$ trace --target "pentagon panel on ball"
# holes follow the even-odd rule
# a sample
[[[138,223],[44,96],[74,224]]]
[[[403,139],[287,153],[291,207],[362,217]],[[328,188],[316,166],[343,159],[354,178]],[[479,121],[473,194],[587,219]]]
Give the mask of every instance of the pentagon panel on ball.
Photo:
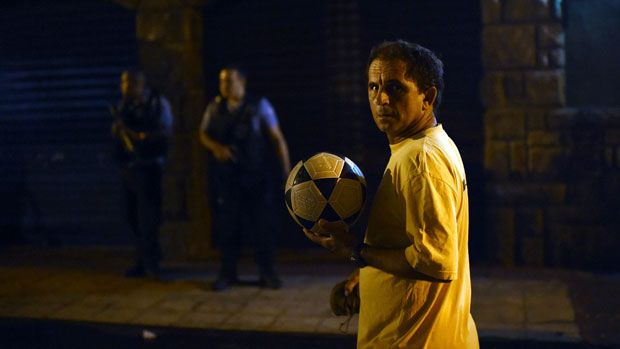
[[[324,152],[320,152],[305,160],[299,161],[292,170],[285,185],[285,200],[288,211],[296,222],[301,226],[316,232],[316,222],[321,218],[331,222],[341,221],[350,226],[356,222],[364,206],[366,198],[366,183],[363,173],[355,163],[346,157]]]

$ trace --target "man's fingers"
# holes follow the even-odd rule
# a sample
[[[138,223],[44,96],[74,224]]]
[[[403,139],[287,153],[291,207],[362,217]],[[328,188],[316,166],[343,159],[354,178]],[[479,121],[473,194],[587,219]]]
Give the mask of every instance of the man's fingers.
[[[303,230],[305,235],[312,241],[318,244],[320,244],[322,245],[321,241],[321,237],[313,232],[305,228]]]
[[[332,237],[324,236],[315,233],[309,230],[304,228],[303,230],[305,235],[312,241],[326,248],[331,250],[330,246],[330,242],[332,239]]]
[[[345,286],[345,294],[348,295],[352,293],[354,288],[359,283],[359,279],[357,278],[353,279],[349,279],[346,283]]]
[[[348,228],[347,224],[342,221],[338,221],[330,222],[324,219],[320,219],[318,223],[319,228],[323,231],[331,233],[344,233],[348,232]]]

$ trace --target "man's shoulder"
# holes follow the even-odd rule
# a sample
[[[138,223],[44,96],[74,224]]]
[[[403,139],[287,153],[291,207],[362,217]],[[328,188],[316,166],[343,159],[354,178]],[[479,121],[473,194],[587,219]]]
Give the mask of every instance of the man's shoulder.
[[[425,136],[425,137],[418,139],[412,139],[406,140],[406,143],[396,159],[400,166],[404,167],[405,173],[411,174],[434,173],[442,168],[446,166],[445,158],[446,160],[445,149],[432,137]]]

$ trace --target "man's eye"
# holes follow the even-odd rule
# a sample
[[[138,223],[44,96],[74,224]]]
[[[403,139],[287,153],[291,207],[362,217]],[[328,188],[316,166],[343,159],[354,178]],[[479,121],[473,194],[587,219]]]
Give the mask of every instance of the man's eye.
[[[388,85],[386,89],[388,93],[399,93],[403,91],[403,90],[402,86],[395,84],[390,84],[392,85]]]
[[[368,88],[370,89],[368,90],[375,91],[375,93],[378,89],[378,86],[375,84],[369,84]]]

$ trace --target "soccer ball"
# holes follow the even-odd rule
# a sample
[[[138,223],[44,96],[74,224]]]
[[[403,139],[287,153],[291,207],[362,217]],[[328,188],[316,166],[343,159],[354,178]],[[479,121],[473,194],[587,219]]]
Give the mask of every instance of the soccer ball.
[[[330,222],[341,221],[350,226],[356,222],[364,205],[366,197],[366,182],[363,174],[357,165],[348,158],[325,152],[321,152],[304,161],[299,161],[292,170],[286,182],[285,189],[285,200],[288,211],[296,222],[301,226],[318,233],[316,222],[322,218]]]

